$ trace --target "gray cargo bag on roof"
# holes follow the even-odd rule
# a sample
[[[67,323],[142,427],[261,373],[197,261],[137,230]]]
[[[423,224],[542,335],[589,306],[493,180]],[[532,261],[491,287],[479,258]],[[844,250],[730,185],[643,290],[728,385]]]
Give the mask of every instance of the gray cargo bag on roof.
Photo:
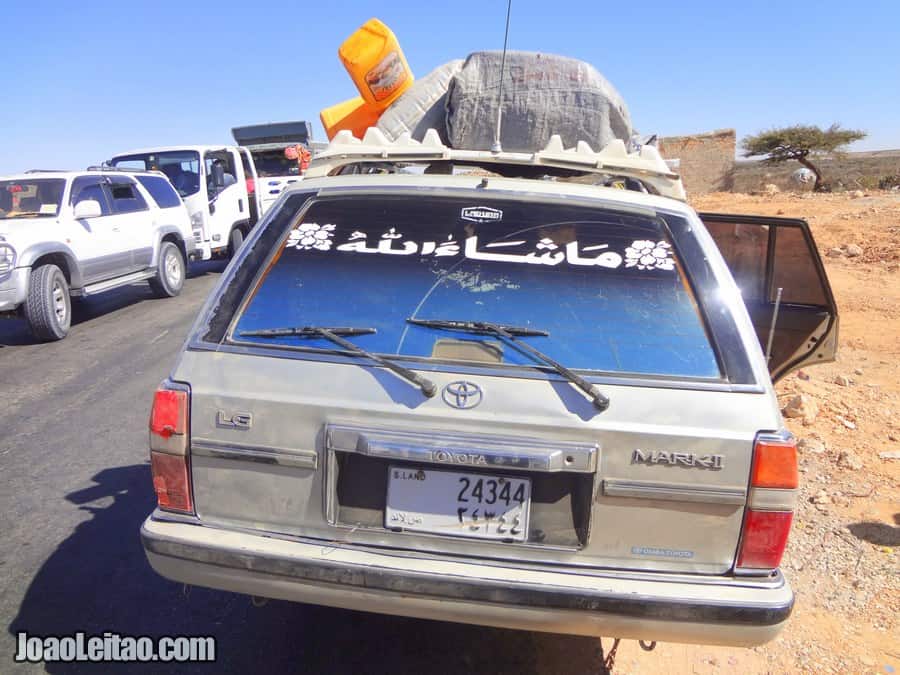
[[[608,81],[592,66],[580,60],[553,55],[514,51],[507,52],[503,84],[501,142],[504,151],[532,152],[543,148],[553,134],[560,134],[566,147],[572,147],[580,140],[587,141],[595,151],[601,149],[614,139],[629,140],[632,133],[630,117],[623,99]],[[468,56],[462,68],[451,80],[447,97],[447,131],[450,144],[453,148],[489,150],[493,142],[497,113],[501,52],[476,52]]]
[[[391,141],[396,140],[403,132],[410,132],[413,139],[421,141],[429,128],[435,128],[444,143],[448,143],[446,128],[446,98],[448,86],[451,79],[463,65],[463,59],[456,59],[440,66],[423,78],[418,80],[385,111],[379,120],[377,126]]]

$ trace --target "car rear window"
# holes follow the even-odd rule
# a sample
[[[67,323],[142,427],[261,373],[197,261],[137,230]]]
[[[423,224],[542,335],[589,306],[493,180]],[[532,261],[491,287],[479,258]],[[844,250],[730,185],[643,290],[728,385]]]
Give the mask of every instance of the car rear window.
[[[377,333],[350,338],[360,347],[377,353],[438,361],[488,361],[497,366],[537,366],[533,358],[494,337],[408,324],[407,318],[482,321],[546,330],[550,335],[522,338],[568,367],[588,371],[718,379],[721,372],[697,304],[663,221],[655,216],[536,201],[432,197],[354,196],[316,200],[292,227],[268,269],[251,291],[234,321],[230,340],[283,349],[340,350],[334,344],[319,338],[241,336],[241,332],[284,326],[344,326],[376,328]]]
[[[145,189],[149,192],[160,208],[169,208],[178,207],[183,204],[176,191],[166,179],[160,176],[138,176],[138,179]]]

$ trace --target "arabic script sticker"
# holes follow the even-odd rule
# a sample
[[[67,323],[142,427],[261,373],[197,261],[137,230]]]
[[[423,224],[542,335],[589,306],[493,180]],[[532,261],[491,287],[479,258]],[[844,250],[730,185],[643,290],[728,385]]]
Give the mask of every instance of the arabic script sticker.
[[[338,252],[398,256],[415,256],[454,257],[462,253],[463,257],[470,260],[532,265],[554,266],[564,263],[574,266],[614,269],[622,267],[643,271],[650,270],[673,271],[675,267],[672,245],[664,240],[635,240],[625,250],[623,255],[611,249],[609,244],[572,241],[561,244],[546,235],[533,244],[524,239],[479,242],[479,235],[470,235],[460,242],[450,233],[445,240],[418,241],[409,239],[393,226],[376,238],[356,229],[336,242],[337,226],[333,224],[302,223],[290,233],[286,246],[303,251],[329,251],[333,249]],[[488,207],[469,207],[463,210],[470,220],[479,219],[502,218],[502,212]]]

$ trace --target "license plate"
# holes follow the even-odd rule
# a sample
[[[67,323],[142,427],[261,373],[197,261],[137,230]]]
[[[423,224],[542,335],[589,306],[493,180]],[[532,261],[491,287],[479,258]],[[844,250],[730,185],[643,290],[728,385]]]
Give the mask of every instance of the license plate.
[[[531,491],[531,479],[394,466],[390,466],[385,514],[385,528],[435,533],[446,535],[522,542],[527,538]]]

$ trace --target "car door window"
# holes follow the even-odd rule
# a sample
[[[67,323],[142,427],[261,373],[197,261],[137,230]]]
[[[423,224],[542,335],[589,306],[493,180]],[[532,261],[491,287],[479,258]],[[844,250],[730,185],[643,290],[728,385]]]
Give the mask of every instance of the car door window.
[[[803,365],[835,360],[837,310],[824,269],[807,224],[801,220],[717,214],[699,214],[716,242],[740,290],[764,353],[768,350],[768,364],[771,375],[776,380]]]
[[[115,213],[122,214],[148,210],[146,202],[136,188],[134,183],[128,179],[117,178],[109,180],[108,189],[112,202]]]
[[[810,254],[804,235],[803,229],[799,227],[778,227],[775,232],[776,240],[772,258],[772,273],[768,291],[770,300],[775,300],[777,289],[782,288],[782,302],[797,305],[828,306],[827,282],[823,283],[819,267],[814,264],[814,259]]]
[[[70,203],[73,207],[81,201],[92,200],[96,201],[100,204],[101,212],[101,216],[107,216],[112,214],[112,210],[103,187],[103,179],[98,176],[82,176],[74,179],[72,185]]]
[[[231,153],[226,151],[219,151],[215,152],[207,152],[204,156],[208,191],[211,196],[236,183],[236,170],[233,157]],[[221,165],[224,175],[224,184],[219,188],[214,183],[214,174],[213,167],[216,165]]]

